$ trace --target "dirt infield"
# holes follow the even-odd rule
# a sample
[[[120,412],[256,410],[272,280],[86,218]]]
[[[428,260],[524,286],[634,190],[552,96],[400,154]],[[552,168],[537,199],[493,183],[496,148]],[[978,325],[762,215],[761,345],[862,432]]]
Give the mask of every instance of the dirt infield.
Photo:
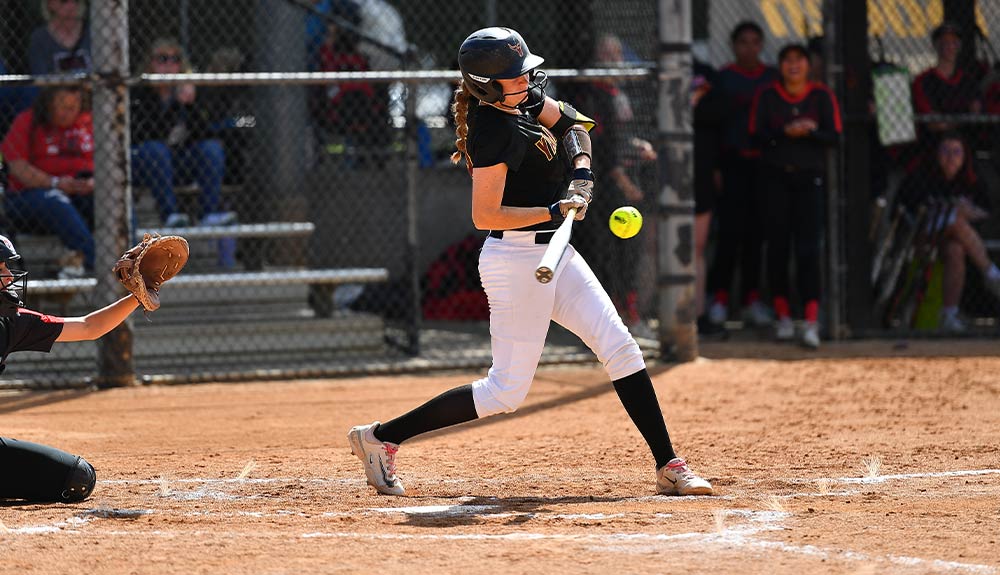
[[[96,392],[35,393],[0,397],[0,434],[54,445],[86,456],[99,470],[95,496],[78,505],[0,504],[0,573],[182,574],[199,573],[271,574],[384,572],[599,573],[1000,573],[1000,357],[777,360],[747,359],[707,360],[657,371],[654,380],[677,448],[720,492],[716,497],[674,498],[654,496],[651,458],[600,369],[543,369],[523,410],[417,439],[400,449],[400,473],[408,489],[407,498],[378,497],[364,483],[359,462],[350,454],[343,436],[351,425],[396,415],[438,392],[470,380],[471,375],[138,388]]]

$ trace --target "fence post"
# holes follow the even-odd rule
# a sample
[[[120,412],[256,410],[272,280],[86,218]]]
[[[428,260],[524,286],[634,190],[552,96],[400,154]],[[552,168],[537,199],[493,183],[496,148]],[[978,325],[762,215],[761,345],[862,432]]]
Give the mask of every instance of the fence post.
[[[658,298],[659,334],[662,356],[667,359],[690,362],[698,357],[694,261],[693,127],[689,89],[692,71],[691,42],[691,0],[659,0],[659,101],[658,118],[659,140],[658,180],[661,188],[657,197],[658,213],[656,219],[658,239]]]
[[[132,204],[129,183],[129,90],[124,81],[129,75],[128,14],[128,0],[94,0],[91,5],[92,54],[94,67],[93,98],[95,205],[95,274],[97,282],[94,301],[99,307],[111,304],[126,293],[110,270],[129,244]],[[136,384],[133,356],[133,335],[130,321],[125,321],[98,341],[98,373],[96,384],[100,387],[126,386]]]
[[[867,38],[868,17],[866,0],[846,0],[840,4],[839,17],[842,42],[837,43],[837,61],[831,67],[836,68],[838,63],[842,63],[841,79],[838,87],[844,106],[843,164],[844,168],[843,201],[845,218],[842,228],[845,240],[846,290],[844,294],[846,311],[846,331],[839,335],[846,336],[863,334],[876,326],[876,320],[872,316],[873,302],[873,288],[870,277],[872,261],[872,249],[867,237],[872,204],[871,175],[870,148],[871,142],[869,99],[871,92],[871,65],[867,42],[851,41],[846,39]]]

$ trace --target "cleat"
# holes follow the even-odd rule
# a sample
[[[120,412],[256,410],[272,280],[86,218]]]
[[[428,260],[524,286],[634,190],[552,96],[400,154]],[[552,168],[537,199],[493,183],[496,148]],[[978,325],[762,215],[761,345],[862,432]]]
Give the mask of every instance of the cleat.
[[[713,489],[710,483],[692,472],[683,459],[676,457],[657,471],[657,479],[656,486],[658,495],[678,495],[682,496],[697,495],[713,495]]]
[[[399,446],[395,444],[380,441],[372,434],[380,422],[376,421],[371,424],[353,427],[348,434],[348,439],[352,454],[358,457],[363,463],[368,483],[380,493],[388,495],[404,496],[405,490],[401,482],[396,475],[395,456],[398,450]]]
[[[795,335],[795,327],[793,321],[789,318],[785,317],[778,320],[775,325],[775,338],[780,341],[788,341],[793,339]]]

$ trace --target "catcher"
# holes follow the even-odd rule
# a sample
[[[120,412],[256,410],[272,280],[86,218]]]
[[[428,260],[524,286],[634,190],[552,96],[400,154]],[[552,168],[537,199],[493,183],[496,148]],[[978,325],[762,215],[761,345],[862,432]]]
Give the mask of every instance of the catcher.
[[[27,272],[19,269],[20,257],[8,237],[0,236],[0,356],[0,374],[4,369],[7,356],[14,351],[34,351],[49,352],[54,342],[64,342],[96,340],[120,324],[141,304],[148,313],[159,307],[158,288],[182,269],[188,258],[188,245],[184,239],[176,236],[159,237],[146,235],[140,244],[126,252],[114,267],[115,275],[131,293],[112,304],[82,317],[56,317],[25,309],[23,301],[27,287]],[[84,500],[91,494],[96,482],[96,474],[92,465],[81,457],[44,445],[0,437],[0,499],[19,499],[31,502],[76,502]]]

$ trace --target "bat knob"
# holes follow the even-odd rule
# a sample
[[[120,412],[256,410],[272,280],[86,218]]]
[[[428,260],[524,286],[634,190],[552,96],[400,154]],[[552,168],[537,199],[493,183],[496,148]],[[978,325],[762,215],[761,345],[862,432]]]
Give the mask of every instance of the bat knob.
[[[547,267],[541,267],[535,270],[536,279],[539,283],[546,284],[550,282],[553,277],[553,273],[551,269]]]

